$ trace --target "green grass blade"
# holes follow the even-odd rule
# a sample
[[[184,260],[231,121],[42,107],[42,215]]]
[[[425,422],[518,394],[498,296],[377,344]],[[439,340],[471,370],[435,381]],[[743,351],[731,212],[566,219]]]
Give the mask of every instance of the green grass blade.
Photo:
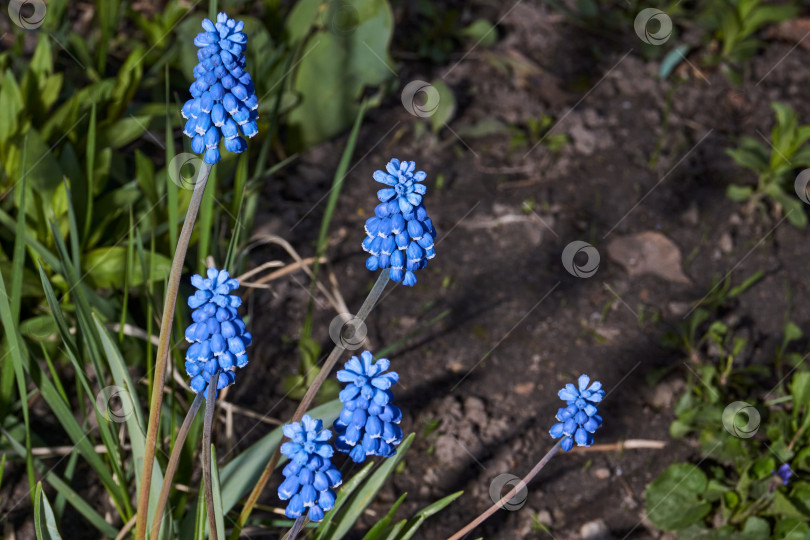
[[[26,383],[24,374],[28,361],[28,351],[14,321],[4,280],[0,271],[0,319],[6,336],[13,366],[13,372],[16,383],[23,415],[26,434],[25,444],[26,450],[26,467],[30,492],[32,496],[35,485],[35,479],[31,453],[31,435],[30,422],[27,398]]]
[[[25,170],[19,183],[19,210],[15,233],[15,240],[12,263],[10,308],[11,312],[11,324],[18,328],[19,322],[25,253],[25,223],[26,193]],[[15,365],[11,362],[2,362],[2,368],[0,372],[0,419],[5,418],[13,393],[15,377]],[[25,154],[27,146],[27,136],[24,141],[22,162],[25,163]]]
[[[385,460],[380,466],[354,495],[351,500],[341,512],[335,518],[336,526],[334,531],[326,536],[330,540],[338,540],[344,537],[354,526],[361,515],[372,501],[404,456],[415,438],[415,434],[411,433],[398,447],[396,455]]]
[[[371,528],[363,538],[363,540],[381,540],[389,527],[397,510],[407,496],[407,492],[402,494],[392,506],[384,517]]]
[[[310,298],[305,321],[302,331],[302,341],[311,337],[313,301],[319,266],[318,262],[325,252],[327,244],[327,236],[332,218],[356,145],[363,118],[366,112],[371,105],[369,100],[363,100],[360,106],[353,126],[334,176],[325,212],[322,221],[317,243],[315,260],[313,264],[313,277],[310,289]]]
[[[96,105],[93,101],[91,108],[91,114],[88,129],[86,151],[86,165],[87,163],[86,176],[87,197],[85,207],[86,211],[82,239],[85,242],[89,239],[92,222],[94,191],[95,156],[96,148]]]
[[[25,235],[26,217],[26,181],[25,177],[26,171],[23,171],[23,175],[19,182],[19,204],[18,219],[15,234],[15,241],[13,249],[11,285],[10,289],[11,295],[11,307],[12,319],[15,323],[15,325],[19,323],[21,300],[21,294],[23,279],[23,269],[25,261],[25,243],[24,239]],[[22,159],[22,163],[26,163],[26,158],[27,136],[24,141]]]
[[[106,537],[112,538],[118,535],[118,531],[111,525],[86,502],[84,498],[74,491],[62,480],[40,461],[35,459],[34,464],[36,469],[40,474],[44,474],[43,480],[49,484],[60,494],[92,525]],[[0,431],[11,444],[15,452],[22,457],[26,457],[26,449],[10,436],[8,432],[1,428]]]
[[[168,166],[176,154],[174,137],[172,127],[172,116],[177,114],[176,109],[172,109],[172,104],[170,98],[170,87],[169,64],[167,63],[165,67],[166,122],[165,123],[165,161],[167,169],[165,177],[165,183],[167,196],[169,237],[171,247],[177,246],[178,236],[179,206],[178,193],[178,187],[172,180],[169,175]]]
[[[66,194],[68,215],[69,233],[73,265],[80,273],[81,269],[81,258],[80,241],[77,222],[73,203],[72,194],[70,188],[66,186]]]
[[[35,532],[37,540],[61,540],[61,536],[58,531],[54,514],[46,496],[43,491],[41,482],[38,482],[36,488],[35,495],[34,518]]]
[[[225,465],[220,472],[220,489],[223,512],[226,514],[234,508],[242,497],[246,496],[257,482],[262,473],[264,468],[280,443],[282,436],[282,430],[280,426],[263,437]],[[329,427],[339,415],[343,405],[338,399],[314,408],[308,412],[312,417],[322,419],[325,427]],[[180,538],[186,538],[193,537],[194,517],[195,511],[189,511],[180,532]],[[204,506],[203,504],[194,503],[198,506]],[[190,433],[188,439],[194,434]]]
[[[462,495],[464,491],[458,491],[439,500],[426,507],[420,511],[409,521],[401,535],[398,536],[398,540],[408,540],[412,538],[425,520],[439,512]]]
[[[375,464],[373,462],[369,462],[357,473],[342,485],[336,496],[335,506],[325,514],[324,520],[318,526],[316,540],[324,540],[337,524],[334,520],[334,516],[340,511],[343,506],[355,491],[362,483],[370,473]]]

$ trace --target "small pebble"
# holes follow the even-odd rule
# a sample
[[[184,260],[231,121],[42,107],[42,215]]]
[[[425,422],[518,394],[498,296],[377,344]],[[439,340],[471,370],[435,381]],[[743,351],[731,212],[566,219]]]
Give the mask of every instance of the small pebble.
[[[608,540],[612,538],[608,527],[602,519],[599,519],[585,523],[580,529],[580,535],[583,540]]]

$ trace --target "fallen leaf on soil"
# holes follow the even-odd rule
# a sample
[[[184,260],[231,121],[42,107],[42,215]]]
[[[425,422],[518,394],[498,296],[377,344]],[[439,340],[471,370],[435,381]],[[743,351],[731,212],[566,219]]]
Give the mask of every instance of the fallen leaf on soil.
[[[670,240],[662,234],[654,231],[647,231],[638,234],[617,238],[611,241],[607,247],[608,254],[611,259],[623,266],[630,276],[649,274],[658,276],[668,281],[678,283],[690,283],[689,279],[683,272],[681,268],[681,253],[678,247]]]
[[[795,43],[807,49],[810,49],[810,40],[805,39],[810,33],[810,18],[798,18],[785,21],[773,27],[766,33],[766,37],[770,39],[779,39]]]

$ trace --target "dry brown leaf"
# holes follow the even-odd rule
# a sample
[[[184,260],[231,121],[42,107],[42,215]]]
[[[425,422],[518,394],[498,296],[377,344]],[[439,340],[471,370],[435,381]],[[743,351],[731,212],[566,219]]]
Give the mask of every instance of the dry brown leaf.
[[[668,281],[678,283],[690,283],[689,279],[683,272],[681,266],[681,253],[678,247],[663,234],[651,230],[637,234],[616,238],[609,243],[607,247],[608,254],[611,259],[623,266],[630,276],[649,274],[658,276]]]

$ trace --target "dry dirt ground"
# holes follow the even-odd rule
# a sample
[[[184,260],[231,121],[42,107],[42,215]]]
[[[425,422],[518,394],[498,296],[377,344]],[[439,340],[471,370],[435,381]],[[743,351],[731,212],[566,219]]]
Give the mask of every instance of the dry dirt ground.
[[[688,71],[688,80],[679,83],[657,79],[658,63],[645,60],[632,26],[608,39],[589,33],[535,0],[485,14],[498,21],[499,41],[490,48],[468,46],[444,65],[434,67],[399,59],[401,88],[411,80],[442,79],[454,92],[458,106],[452,121],[434,136],[392,96],[366,117],[330,233],[329,266],[350,309],[358,309],[374,277],[364,267],[363,224],[376,203],[372,173],[393,157],[413,160],[428,173],[426,205],[439,233],[437,255],[412,289],[392,285],[369,319],[369,340],[378,349],[400,340],[437,315],[448,314],[410,339],[389,358],[401,377],[396,399],[404,412],[403,429],[419,434],[402,470],[382,491],[377,516],[405,490],[410,494],[400,513],[408,514],[460,488],[464,496],[426,524],[419,538],[445,538],[490,505],[489,484],[501,473],[524,475],[553,444],[548,432],[559,404],[556,390],[584,372],[602,381],[607,391],[597,443],[643,438],[666,441],[665,449],[557,455],[529,487],[525,505],[519,511],[501,511],[469,538],[507,539],[520,538],[658,538],[661,534],[644,520],[644,486],[674,460],[699,457],[695,446],[668,438],[672,409],[686,371],[681,353],[664,348],[660,341],[724,275],[737,285],[760,269],[766,275],[733,306],[733,315],[758,349],[771,350],[778,344],[786,317],[803,327],[810,321],[805,271],[809,256],[803,234],[777,214],[750,217],[724,195],[727,183],[753,181],[752,174],[737,167],[724,152],[742,135],[769,134],[772,123],[771,101],[793,105],[800,119],[808,120],[806,50],[775,41],[751,61],[743,85],[734,85],[716,70]],[[284,377],[297,368],[295,343],[308,298],[303,274],[274,282],[272,290],[255,294],[252,306],[257,335],[271,336],[256,347],[254,365],[267,365],[265,374],[244,379],[230,399],[284,419],[294,404],[278,405]],[[268,186],[259,231],[287,237],[303,256],[311,256],[332,176],[345,143],[345,137],[311,150]],[[635,258],[629,236],[644,233],[656,241],[671,240],[670,253],[650,256],[658,274],[631,275],[617,259]],[[545,114],[554,119],[551,134],[567,134],[570,143],[555,153],[545,139],[517,146],[500,126],[524,126]],[[560,260],[564,247],[575,240],[591,243],[601,256],[594,276],[580,279],[567,272]],[[321,297],[316,304],[314,337],[329,347],[327,328],[334,313]],[[285,257],[278,248],[255,251],[256,261]],[[651,387],[648,376],[672,367],[664,381]],[[551,532],[532,526],[536,519]]]

